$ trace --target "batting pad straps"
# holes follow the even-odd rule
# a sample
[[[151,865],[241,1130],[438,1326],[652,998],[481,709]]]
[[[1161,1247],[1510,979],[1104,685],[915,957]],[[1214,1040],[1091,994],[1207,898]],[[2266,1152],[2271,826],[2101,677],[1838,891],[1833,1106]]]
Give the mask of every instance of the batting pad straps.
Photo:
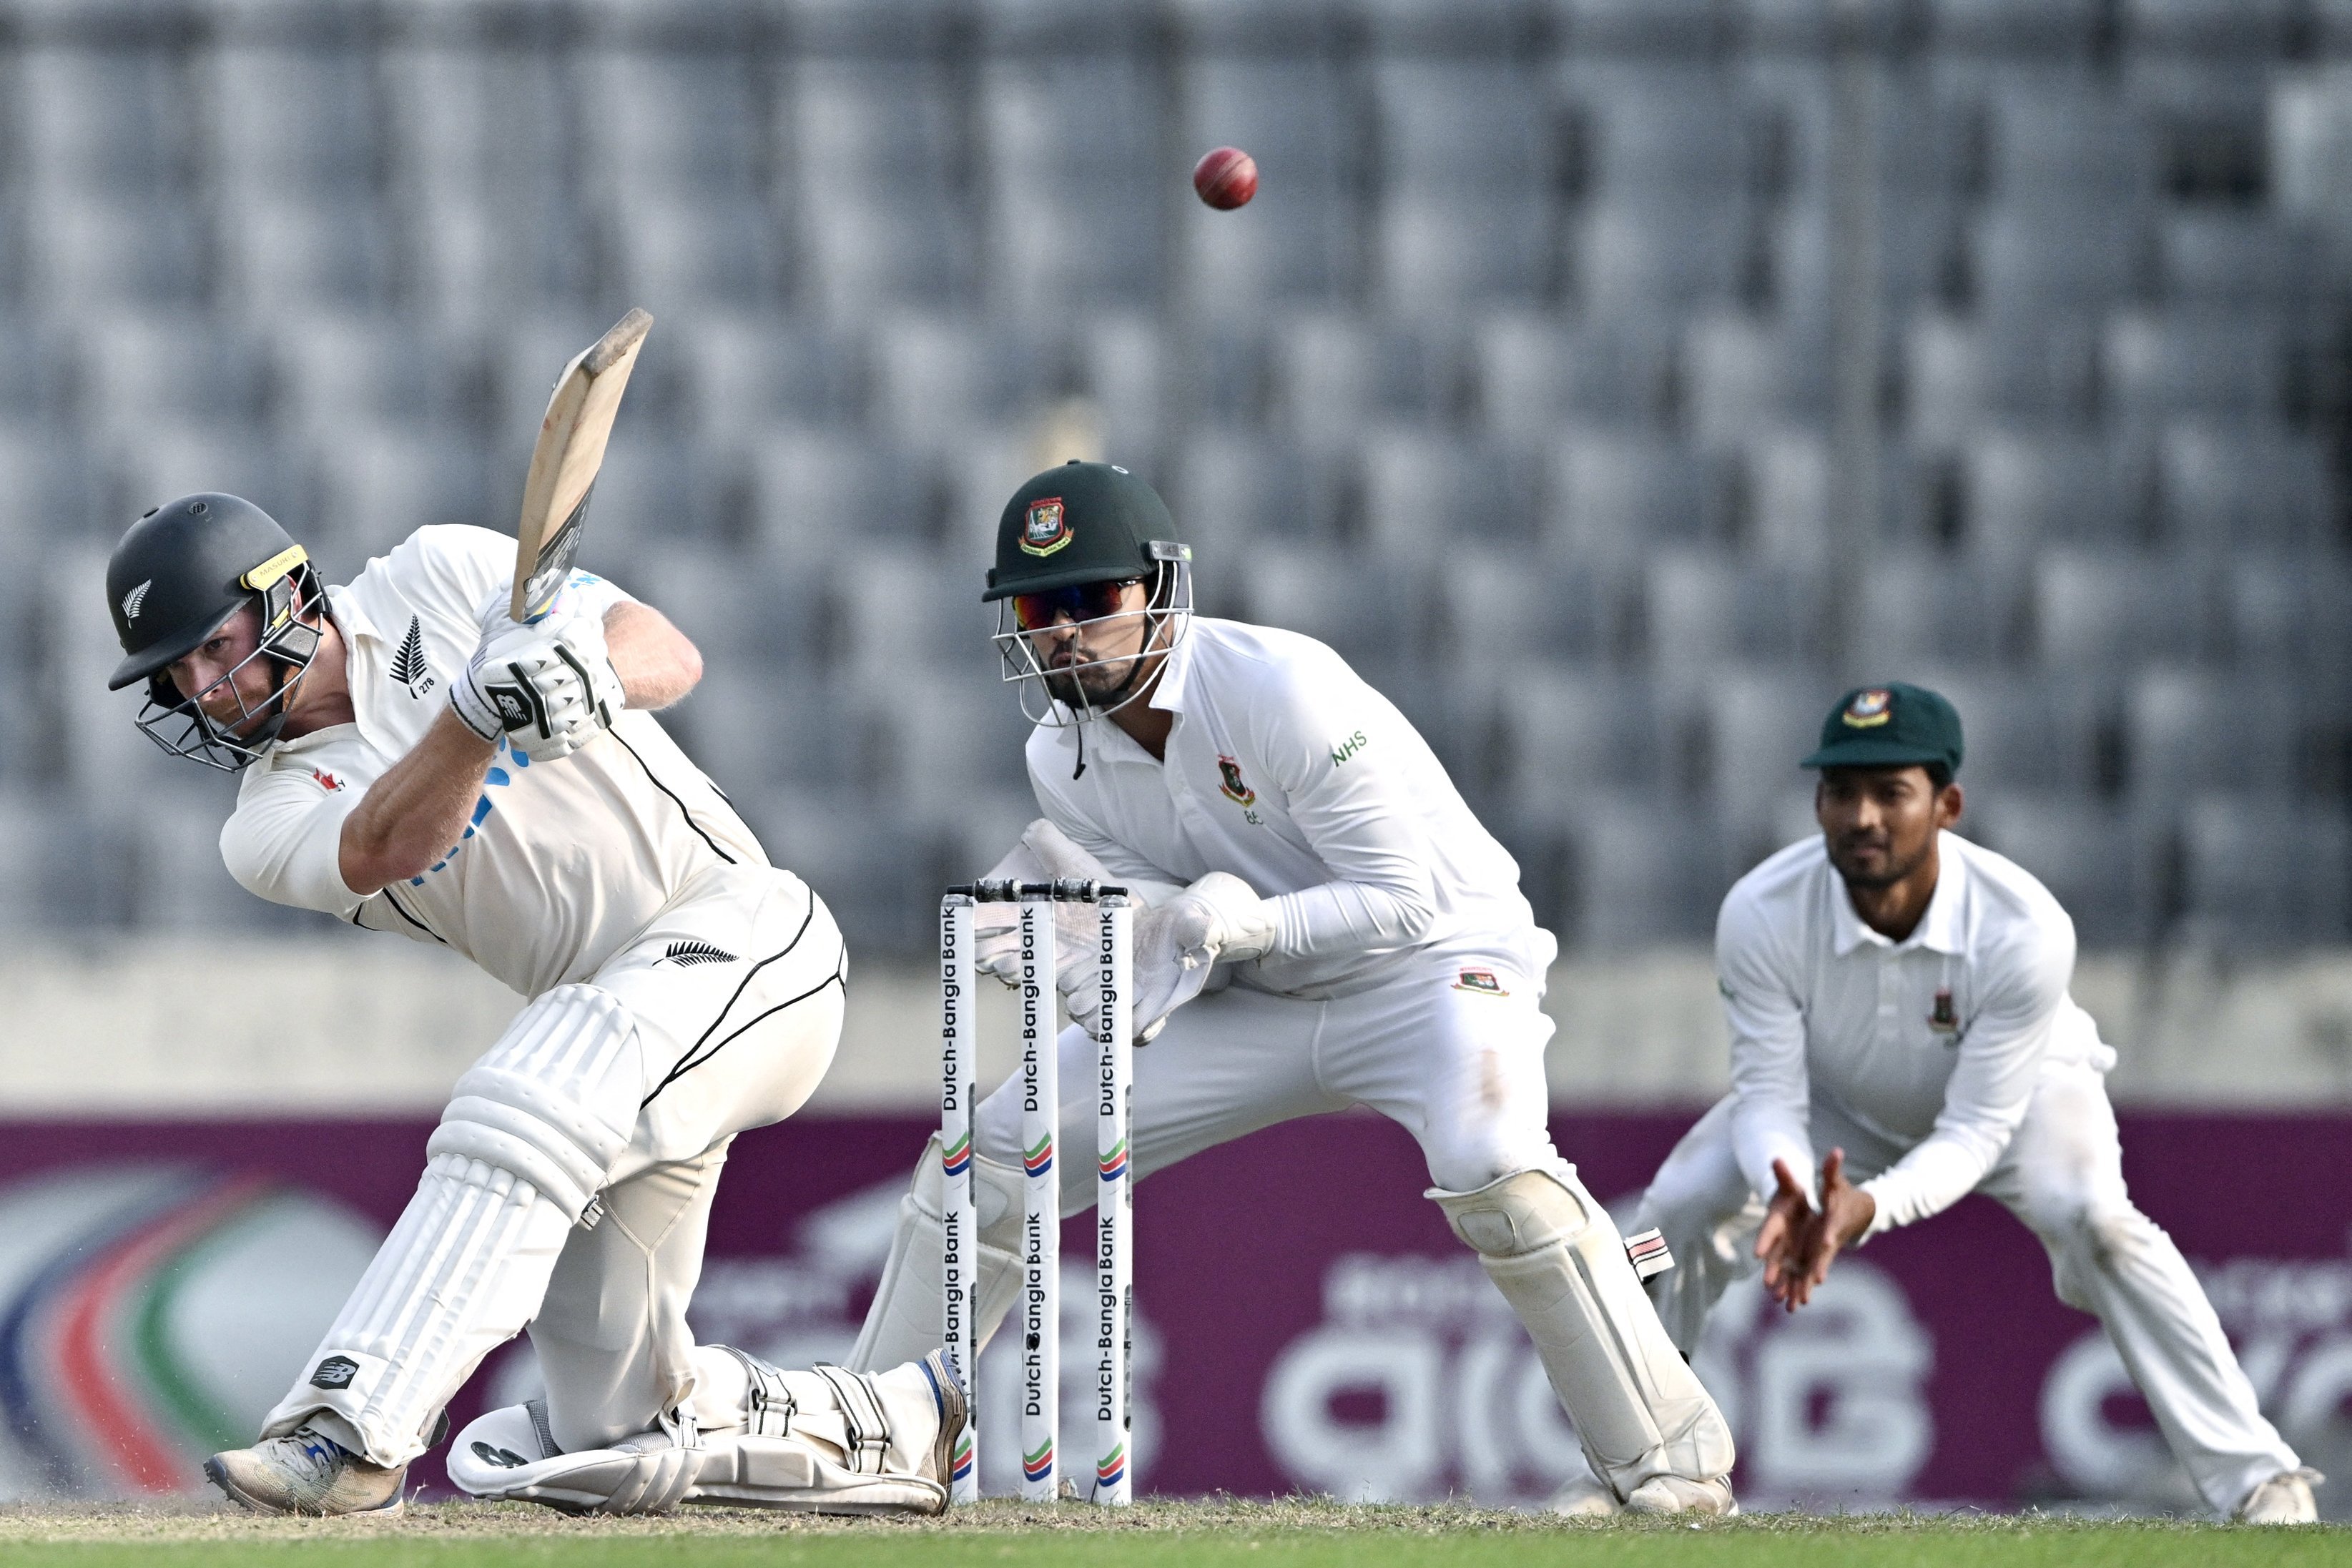
[[[428,1147],[428,1157],[446,1154],[481,1161],[525,1180],[577,1222],[605,1182],[606,1174],[626,1147],[635,1124],[642,1073],[635,1071],[635,1025],[625,1009],[608,994],[589,986],[567,986],[545,994],[519,1016],[503,1038],[460,1081]]]
[[[891,1434],[877,1392],[870,1377],[827,1364],[816,1364],[811,1369],[832,1387],[844,1419],[846,1437],[845,1447],[846,1463],[854,1473],[870,1475],[883,1474]]]
[[[742,1429],[751,1436],[780,1438],[790,1436],[797,1406],[780,1369],[733,1346],[718,1345],[711,1348],[721,1351],[740,1364],[746,1381]]]

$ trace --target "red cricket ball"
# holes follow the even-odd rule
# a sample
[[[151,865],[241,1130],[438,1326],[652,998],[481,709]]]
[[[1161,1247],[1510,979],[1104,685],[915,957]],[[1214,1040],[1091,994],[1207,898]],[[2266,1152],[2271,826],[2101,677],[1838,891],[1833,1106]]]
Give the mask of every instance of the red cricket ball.
[[[1255,161],[1248,153],[1234,147],[1218,147],[1202,157],[1192,172],[1192,184],[1201,200],[1213,208],[1230,211],[1250,202],[1257,188],[1258,173]]]

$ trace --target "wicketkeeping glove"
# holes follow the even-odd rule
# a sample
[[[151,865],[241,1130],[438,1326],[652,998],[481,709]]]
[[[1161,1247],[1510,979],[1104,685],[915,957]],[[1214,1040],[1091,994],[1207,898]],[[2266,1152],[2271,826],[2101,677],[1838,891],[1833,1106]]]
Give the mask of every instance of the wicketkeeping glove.
[[[1134,1015],[1139,1038],[1153,1033],[1174,1009],[1202,993],[1217,964],[1251,961],[1270,952],[1278,935],[1274,919],[1258,895],[1240,877],[1215,871],[1194,882],[1161,906],[1139,913],[1133,937]]]
[[[607,652],[601,620],[591,615],[548,619],[529,626],[491,621],[484,641],[464,672],[450,685],[451,705],[460,720],[486,741],[509,734],[515,748],[535,760],[559,760],[587,744],[625,706],[625,695]]]

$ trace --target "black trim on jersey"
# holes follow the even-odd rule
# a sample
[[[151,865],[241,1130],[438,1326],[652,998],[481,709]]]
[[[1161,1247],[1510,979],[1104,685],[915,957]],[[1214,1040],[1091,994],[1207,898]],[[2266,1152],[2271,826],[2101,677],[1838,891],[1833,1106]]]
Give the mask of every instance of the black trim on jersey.
[[[722,849],[694,819],[682,799],[658,778],[637,752],[619,734],[616,729],[609,732],[637,763],[654,787],[671,800],[678,808],[688,825],[723,861],[730,864],[739,863],[734,857]]]
[[[438,944],[447,946],[446,942],[422,919],[407,911],[394,894],[391,885],[387,884],[381,891],[389,904],[409,924],[425,934]],[[353,923],[357,923],[355,911]]]
[[[812,890],[802,925],[785,946],[751,966],[709,1026],[698,1036],[689,1050],[639,1105],[641,1110],[668,1086],[686,1072],[711,1059],[728,1043],[764,1018],[823,991],[828,985],[845,982],[839,959],[833,976],[818,986],[758,1015],[704,1051],[704,1047],[761,970],[792,954],[801,943],[814,919],[817,901]]]

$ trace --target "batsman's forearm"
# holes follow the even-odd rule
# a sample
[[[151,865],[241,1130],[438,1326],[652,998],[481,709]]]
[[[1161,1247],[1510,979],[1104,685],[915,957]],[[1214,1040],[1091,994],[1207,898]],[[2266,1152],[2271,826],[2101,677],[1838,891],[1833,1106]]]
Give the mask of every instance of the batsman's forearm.
[[[614,673],[620,677],[629,709],[649,711],[667,707],[686,696],[701,679],[702,664],[698,649],[656,609],[636,601],[614,604],[604,616],[606,647]]]
[[[375,782],[342,825],[338,866],[348,889],[368,895],[394,882],[417,875],[461,839],[495,747],[474,734],[453,712],[443,712],[418,745]]]

